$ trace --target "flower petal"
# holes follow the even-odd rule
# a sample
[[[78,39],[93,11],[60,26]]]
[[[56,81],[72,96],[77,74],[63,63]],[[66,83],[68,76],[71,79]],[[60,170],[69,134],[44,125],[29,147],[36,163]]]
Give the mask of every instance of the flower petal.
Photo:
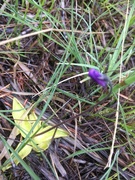
[[[103,87],[106,87],[108,83],[108,79],[107,76],[99,72],[98,70],[94,69],[90,69],[88,73],[88,74],[91,78],[92,79],[98,84]]]

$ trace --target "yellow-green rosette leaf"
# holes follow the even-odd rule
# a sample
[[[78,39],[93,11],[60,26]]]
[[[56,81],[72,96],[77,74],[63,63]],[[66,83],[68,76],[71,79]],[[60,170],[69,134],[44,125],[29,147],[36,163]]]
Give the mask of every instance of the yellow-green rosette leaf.
[[[23,159],[30,154],[30,153],[32,149],[33,148],[29,145],[25,145],[19,152],[18,155]],[[10,168],[11,167],[11,163],[9,163],[4,167],[1,169],[4,171]],[[14,163],[17,165],[19,162],[16,158],[13,158]],[[16,151],[18,149],[21,143],[20,142],[16,148]],[[13,155],[12,153],[11,158]]]
[[[19,153],[19,156],[23,159],[30,154],[31,150],[32,150],[32,146],[28,144],[27,144],[19,151],[18,155]],[[14,161],[16,165],[19,163],[16,159]],[[19,143],[16,149],[16,151],[19,147],[21,143]]]
[[[31,125],[29,121],[28,120],[28,114],[27,116],[28,112],[27,111],[19,101],[15,98],[13,98],[13,110],[12,115],[17,126],[19,126],[18,129],[18,130],[24,138],[25,136],[26,138],[26,134],[30,131],[31,127]]]
[[[28,120],[24,120],[21,124],[20,128],[21,126],[21,128],[20,132],[23,138],[24,137],[25,138],[27,134],[28,134],[31,129],[31,125],[29,121]]]
[[[39,152],[46,150],[49,146],[51,142],[49,139],[48,141],[40,142],[40,144],[31,143],[32,146],[34,151]]]
[[[63,130],[59,128],[57,129],[55,128],[51,130],[48,130],[53,127],[48,125],[47,127],[40,129],[33,139],[36,144],[39,144],[47,141],[51,141],[52,138],[56,138],[63,137],[69,136],[68,135],[67,131]],[[45,132],[46,131],[48,132]],[[41,134],[42,133],[44,134]],[[39,134],[41,135],[38,135]]]
[[[33,110],[29,115],[28,118],[29,116],[29,121],[31,124],[33,126],[37,119],[37,117],[35,113],[34,112]],[[34,129],[33,133],[31,134],[35,134],[41,127],[41,122],[40,120]]]
[[[26,110],[20,102],[15,98],[13,98],[13,103],[12,107],[13,111],[12,110],[12,115],[16,124],[18,124],[22,122],[21,119],[25,113],[26,111]],[[23,117],[27,119],[27,116]]]
[[[33,125],[37,119],[37,117],[34,111],[32,111],[28,116],[30,123]],[[41,125],[41,120],[38,124],[39,128]]]
[[[48,129],[52,128],[52,126],[48,126],[44,128],[42,128],[37,132],[37,136],[36,134],[34,138],[33,136],[33,139],[34,143],[32,143],[33,149],[34,150],[38,152],[44,150],[46,150],[49,146],[51,142],[52,138],[57,138],[64,137],[68,136],[68,135],[67,131],[63,130],[59,128],[57,129],[55,128],[51,130]],[[47,131],[48,130],[50,131]],[[48,132],[45,132],[46,131]],[[38,135],[39,134],[41,135]]]
[[[31,146],[27,145],[19,152],[21,157],[22,158],[26,157],[30,152],[32,148],[36,151],[38,152],[42,150],[46,150],[49,146],[51,142],[52,138],[66,137],[68,135],[67,131],[58,128],[51,129],[52,127],[53,126],[48,125],[47,127],[43,127],[43,126],[40,120],[33,130],[32,134],[30,135],[32,139],[30,139],[32,140],[28,143],[32,145]],[[38,119],[34,111],[31,112],[25,109],[21,103],[15,98],[13,100],[13,112],[12,114],[15,121],[18,126],[20,127],[19,130],[22,136],[25,138],[33,126],[36,120]],[[28,152],[25,152],[26,151]]]

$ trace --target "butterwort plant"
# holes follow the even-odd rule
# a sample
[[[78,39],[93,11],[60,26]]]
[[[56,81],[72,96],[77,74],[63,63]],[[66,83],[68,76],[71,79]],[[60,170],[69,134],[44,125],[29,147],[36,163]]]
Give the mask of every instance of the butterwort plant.
[[[104,74],[103,74],[97,70],[93,68],[91,69],[90,69],[88,73],[89,77],[91,77],[91,79],[101,86],[105,88],[106,86],[107,88],[108,83],[110,86],[110,81],[108,77]]]

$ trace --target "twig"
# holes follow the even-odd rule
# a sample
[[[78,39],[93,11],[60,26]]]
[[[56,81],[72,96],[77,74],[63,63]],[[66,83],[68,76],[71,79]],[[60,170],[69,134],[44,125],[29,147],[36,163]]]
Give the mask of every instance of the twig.
[[[47,29],[38,31],[23,35],[21,35],[17,37],[6,40],[1,41],[0,44],[1,45],[2,45],[15,41],[26,38],[27,37],[33,36],[36,35],[43,33],[52,32],[68,32],[72,33],[72,32],[81,34],[85,34],[84,33],[88,35],[91,34],[108,34],[108,32],[86,32],[78,30],[74,30],[73,32],[73,30],[61,29],[56,29],[51,28]]]

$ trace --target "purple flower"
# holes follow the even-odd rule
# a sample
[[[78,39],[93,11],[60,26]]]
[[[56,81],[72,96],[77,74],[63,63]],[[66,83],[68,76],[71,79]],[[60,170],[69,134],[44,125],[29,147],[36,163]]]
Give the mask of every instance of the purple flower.
[[[106,87],[109,81],[108,77],[105,75],[99,72],[98,70],[94,69],[90,69],[88,73],[89,76],[98,84],[103,87]]]

